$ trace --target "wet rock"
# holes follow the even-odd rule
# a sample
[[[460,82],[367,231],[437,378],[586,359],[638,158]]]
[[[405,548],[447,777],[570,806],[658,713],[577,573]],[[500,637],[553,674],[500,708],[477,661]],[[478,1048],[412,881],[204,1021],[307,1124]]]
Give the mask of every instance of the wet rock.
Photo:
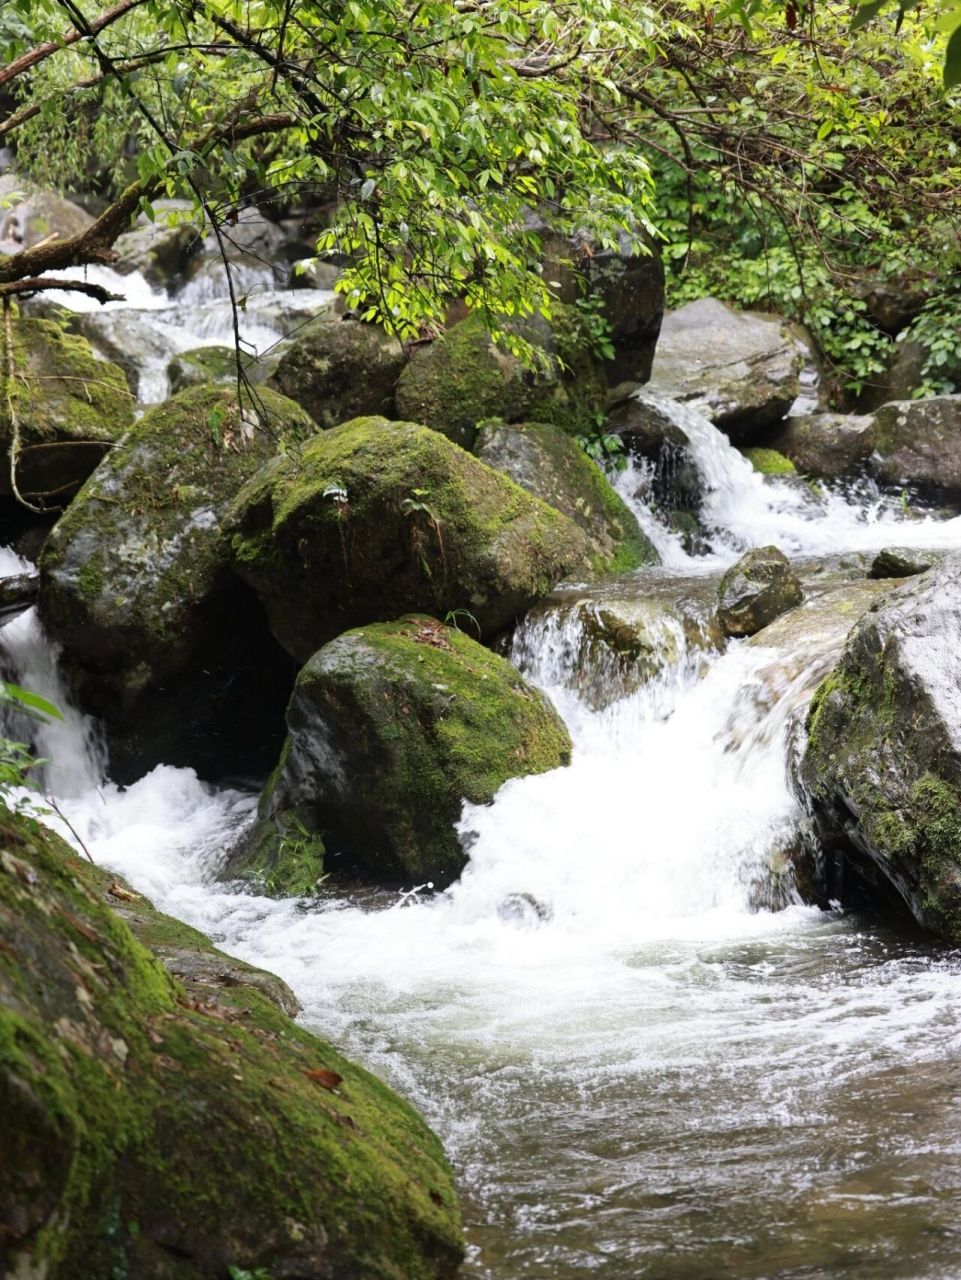
[[[763,428],[771,426],[784,418],[799,392],[799,371],[809,355],[779,317],[732,310],[716,299],[706,297],[665,315],[655,357],[649,389],[695,406],[738,443],[745,440]]]
[[[666,445],[683,450],[689,443],[688,437],[655,396],[647,395],[633,383],[625,383],[611,391],[606,406],[607,429],[623,438],[634,454],[656,462]]]
[[[961,496],[961,394],[921,400],[904,400],[883,405],[875,414],[876,430],[875,455],[872,461],[873,470],[882,482],[895,485],[915,485],[923,489],[956,497]]]
[[[496,634],[564,577],[587,570],[591,555],[586,537],[574,523],[434,431],[416,424],[364,417],[318,434],[294,455],[265,467],[240,493],[228,520],[235,571],[260,594],[277,639],[300,663],[343,630],[421,609],[442,618],[453,613],[484,637]]]
[[[133,421],[133,400],[119,367],[96,359],[87,341],[68,334],[52,321],[22,318],[15,319],[12,330],[17,387],[15,405],[20,432],[21,450],[17,468],[17,484],[21,494],[39,504],[55,508],[62,505],[94,469],[110,446]],[[11,443],[10,425],[4,412],[0,429],[0,447],[7,456]],[[8,464],[0,468],[0,493],[11,494]]]
[[[376,1079],[291,1021],[263,987],[270,977],[206,948],[211,968],[232,965],[238,981],[176,983],[135,935],[161,934],[160,949],[189,949],[202,969],[205,938],[156,912],[111,875],[85,862],[49,831],[0,812],[0,1084],[4,1158],[0,1165],[0,1270],[5,1274],[63,1280],[121,1275],[221,1280],[230,1272],[294,1276],[402,1275],[413,1280],[452,1280],[463,1254],[456,1191],[439,1143],[417,1114]],[[121,906],[132,928],[110,907]]]
[[[941,558],[937,553],[929,553],[910,548],[888,547],[882,549],[874,559],[870,568],[870,577],[874,579],[904,578],[918,575],[927,571]]]
[[[527,664],[536,664],[541,654],[524,648],[534,636],[537,646],[559,646],[563,651],[567,686],[592,709],[599,710],[633,693],[687,656],[722,650],[727,640],[715,616],[717,581],[711,577],[679,578],[657,575],[628,575],[594,584],[559,588],[531,609],[515,638],[515,648]]]
[[[825,413],[789,417],[774,433],[766,437],[768,445],[790,459],[798,471],[808,476],[825,479],[834,479],[866,463],[874,448],[875,422],[872,416]]]
[[[628,383],[612,392],[607,409],[607,429],[621,437],[629,454],[650,463],[646,477],[646,499],[669,526],[682,533],[690,554],[697,554],[702,547],[703,535],[698,516],[703,496],[701,476],[691,455],[689,437],[673,416],[670,403],[660,396]]]
[[[178,354],[167,364],[167,374],[172,395],[189,387],[220,383],[235,383],[237,376],[236,354],[232,348],[224,346],[211,346],[192,349]]]
[[[325,317],[303,331],[285,352],[269,382],[270,386],[300,404],[321,427],[328,428],[360,415],[377,414],[393,416],[397,381],[407,361],[399,342],[375,326],[350,319],[332,319]]]
[[[196,226],[190,221],[183,221],[183,211],[171,211],[178,220],[170,224],[163,208],[157,208],[157,222],[138,226],[119,237],[113,246],[119,256],[114,266],[120,274],[127,275],[139,271],[151,286],[173,293],[185,283],[192,271],[195,258],[203,251],[203,240]]]
[[[192,388],[148,412],[104,461],[48,537],[41,561],[41,616],[50,636],[63,645],[63,663],[85,710],[100,716],[110,739],[113,777],[124,781],[161,762],[192,765],[207,776],[257,769],[272,754],[270,739],[275,741],[291,667],[270,639],[257,604],[228,573],[229,550],[219,528],[222,515],[244,481],[283,444],[308,435],[316,428],[299,407],[268,391],[261,392],[268,419],[261,423],[250,408],[239,409],[232,388]]]
[[[39,580],[36,574],[26,573],[0,579],[0,624],[8,622],[36,604],[39,588]]]
[[[70,330],[86,339],[101,356],[122,369],[131,395],[136,399],[141,398],[150,366],[162,368],[168,361],[172,344],[169,335],[158,330],[149,311],[143,312],[126,310],[83,312],[74,314],[69,321]]]
[[[460,873],[467,861],[454,828],[464,801],[487,804],[506,780],[569,764],[571,745],[565,726],[544,696],[525,682],[511,665],[459,631],[425,616],[409,616],[399,622],[368,626],[340,636],[315,654],[300,672],[287,713],[289,735],[277,770],[262,797],[259,811],[261,827],[243,849],[227,861],[223,876],[263,875],[264,833],[291,812],[311,831],[322,832],[331,867],[359,874],[376,883],[405,884],[431,881],[436,889],[448,886]],[[288,873],[280,851],[268,872],[275,887]]]
[[[86,211],[52,191],[45,190],[18,175],[9,173],[0,177],[0,252],[14,253],[34,247],[43,240],[53,235],[62,240],[81,234],[91,226],[94,220]],[[22,196],[8,207],[4,207],[10,198]]]
[[[803,592],[787,558],[777,547],[769,546],[750,550],[724,574],[718,592],[718,618],[721,626],[727,636],[750,636],[769,624],[777,617],[801,603]]]
[[[799,770],[799,782],[810,800],[826,849],[825,892],[844,901],[903,902],[922,926],[957,944],[961,939],[961,650],[956,642],[961,626],[961,555],[951,554],[935,569],[902,585],[865,616],[851,634],[840,662],[817,691],[807,722],[808,742]]]
[[[593,565],[596,572],[620,572],[659,561],[656,551],[638,527],[637,521],[602,472],[569,435],[556,426],[541,423],[511,424],[482,425],[474,447],[474,455],[577,523],[590,540]]]

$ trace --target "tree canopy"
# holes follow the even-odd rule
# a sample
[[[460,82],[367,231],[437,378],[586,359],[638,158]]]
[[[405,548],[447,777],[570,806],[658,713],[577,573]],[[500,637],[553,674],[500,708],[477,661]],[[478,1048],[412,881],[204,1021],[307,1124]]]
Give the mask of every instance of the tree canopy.
[[[451,296],[465,298],[496,330],[512,317],[551,309],[551,283],[541,270],[538,227],[578,237],[585,253],[627,238],[640,251],[649,233],[661,235],[670,263],[690,269],[688,288],[718,284],[716,272],[754,262],[756,295],[780,271],[773,299],[804,296],[811,278],[836,280],[865,259],[912,270],[955,251],[961,173],[957,114],[941,88],[958,80],[960,7],[924,14],[909,0],[873,0],[858,10],[836,0],[737,0],[715,9],[703,0],[651,4],[587,0],[126,0],[100,10],[89,0],[7,0],[0,12],[0,141],[16,146],[18,172],[77,188],[97,187],[110,203],[85,235],[0,259],[0,288],[70,264],[109,261],[113,242],[139,211],[152,218],[158,197],[187,196],[225,246],[240,208],[253,203],[332,202],[337,213],[319,235],[318,253],[343,255],[349,266],[338,284],[366,314],[408,338],[441,325]]]

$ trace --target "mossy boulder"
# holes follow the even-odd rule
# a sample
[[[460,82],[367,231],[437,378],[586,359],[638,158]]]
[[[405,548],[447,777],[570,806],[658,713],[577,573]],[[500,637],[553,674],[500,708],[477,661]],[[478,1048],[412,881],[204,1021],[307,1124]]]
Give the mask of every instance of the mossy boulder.
[[[399,341],[376,326],[352,319],[325,317],[302,330],[285,352],[269,381],[271,388],[299,403],[320,427],[328,428],[360,415],[379,414],[394,416],[395,388],[407,358]]]
[[[526,338],[544,348],[549,366],[535,373],[494,342],[479,315],[471,315],[453,325],[435,341],[417,350],[399,378],[395,395],[398,416],[425,424],[467,448],[473,447],[478,425],[484,419],[499,418],[510,423],[526,419],[551,417],[548,407],[566,399],[561,387],[553,335],[544,322],[524,334]]]
[[[916,576],[929,570],[941,557],[940,553],[895,546],[889,546],[881,550],[874,558],[870,566],[869,575],[872,579],[906,578]]]
[[[271,392],[262,392],[263,421],[248,407],[241,409],[231,387],[201,387],[188,390],[146,413],[98,468],[50,534],[41,559],[40,612],[48,633],[63,646],[63,663],[84,708],[102,718],[109,735],[114,774],[135,775],[159,762],[193,765],[209,776],[240,769],[263,727],[258,716],[270,707],[277,731],[291,669],[270,638],[258,604],[229,573],[229,549],[219,526],[225,510],[246,479],[283,444],[291,445],[316,429],[301,408]],[[244,746],[241,725],[253,734]]]
[[[21,494],[37,503],[55,508],[62,505],[75,492],[133,420],[133,399],[121,368],[96,358],[87,340],[65,332],[53,321],[16,317],[11,324],[15,376],[10,394],[19,429],[21,448],[17,471],[17,484]],[[6,403],[0,405],[0,445],[6,457],[13,437]],[[0,468],[0,493],[11,493],[8,465]]]
[[[172,396],[189,387],[221,383],[236,383],[237,374],[236,355],[232,348],[224,346],[212,346],[192,349],[179,353],[170,360],[166,367]],[[251,371],[257,367],[255,363]]]
[[[440,1145],[414,1111],[374,1078],[294,1023],[263,988],[264,975],[237,963],[233,982],[180,986],[134,934],[172,936],[203,953],[203,937],[159,915],[115,879],[78,857],[52,833],[4,811],[0,815],[0,1088],[4,1157],[0,1164],[0,1273],[52,1280],[120,1276],[151,1280],[223,1280],[232,1271],[292,1277],[376,1276],[394,1280],[442,1280],[455,1274],[462,1252],[455,1191]]]
[[[767,443],[791,461],[797,470],[805,475],[823,479],[834,479],[866,464],[874,447],[875,425],[873,417],[862,415],[819,413],[788,417],[768,439]]]
[[[776,546],[751,549],[725,573],[718,590],[718,619],[725,634],[732,637],[751,636],[772,622],[782,614],[800,604],[803,598],[802,587],[787,558]]]
[[[961,742],[958,729],[961,680],[961,555],[953,554],[931,571],[900,586],[864,616],[850,636],[840,662],[816,692],[807,721],[807,744],[799,770],[800,784],[811,802],[825,848],[824,891],[844,902],[906,907],[921,925],[955,944],[961,941]]]
[[[365,417],[318,434],[300,450],[263,468],[240,492],[228,519],[235,570],[261,596],[277,640],[301,663],[322,645],[348,628],[425,610],[441,618],[460,610],[486,639],[512,623],[516,616],[565,577],[588,571],[591,557],[587,538],[571,520],[543,503],[436,432],[417,424]]]
[[[474,448],[476,456],[570,518],[582,528],[591,543],[593,566],[596,572],[620,572],[659,562],[657,552],[638,526],[637,521],[598,466],[570,436],[554,425],[539,423],[517,424],[492,423],[481,426]]]
[[[486,804],[509,778],[551,770],[570,762],[571,743],[564,725],[547,700],[508,663],[461,632],[426,616],[409,616],[397,622],[369,626],[343,634],[314,655],[299,674],[287,715],[289,735],[278,769],[261,799],[260,821],[247,845],[227,862],[224,876],[257,874],[273,829],[282,840],[284,820],[292,814],[298,824],[323,833],[327,852],[338,855],[334,865],[378,883],[407,884],[431,881],[436,889],[448,886],[467,862],[455,829],[464,801]]]
[[[875,452],[871,460],[874,472],[882,482],[893,485],[907,485],[956,499],[961,497],[961,394],[919,400],[896,401],[884,405],[875,412]]]

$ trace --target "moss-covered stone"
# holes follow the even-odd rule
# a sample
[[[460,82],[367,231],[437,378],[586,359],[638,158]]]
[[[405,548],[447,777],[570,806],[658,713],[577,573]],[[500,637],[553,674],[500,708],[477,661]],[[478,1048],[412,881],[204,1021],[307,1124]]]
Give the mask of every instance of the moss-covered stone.
[[[212,346],[191,349],[180,353],[169,362],[167,370],[171,394],[175,394],[186,388],[214,383],[235,383],[237,378],[236,355],[232,348],[224,346]]]
[[[627,571],[646,564],[659,563],[657,552],[638,526],[637,521],[602,472],[569,435],[554,425],[539,423],[510,425],[494,423],[481,426],[474,450],[476,456],[569,517],[582,528],[591,542],[593,568],[596,573]]]
[[[20,431],[21,451],[17,471],[18,487],[24,496],[59,507],[80,485],[133,420],[133,401],[122,370],[109,362],[96,359],[86,339],[66,333],[53,321],[16,317],[12,324],[14,378],[11,387],[6,387],[6,361],[0,378],[0,446],[5,456],[11,445],[12,429],[7,404],[8,392]],[[10,493],[9,467],[0,468],[0,492]]]
[[[762,475],[774,476],[797,475],[796,467],[792,461],[776,450],[768,448],[753,447],[740,450],[742,454],[751,464],[754,469]]]
[[[406,364],[406,357],[400,342],[376,326],[350,319],[325,316],[303,329],[286,350],[269,381],[271,387],[300,404],[320,427],[328,428],[360,415],[377,414],[393,416],[396,383]]]
[[[163,716],[181,717],[184,708],[154,707],[147,716],[145,699],[166,682],[168,704],[173,693],[169,681],[191,672],[209,672],[219,666],[228,682],[240,663],[255,659],[257,628],[264,630],[255,601],[238,602],[238,586],[228,573],[229,550],[219,528],[222,514],[245,480],[282,445],[290,445],[316,430],[301,408],[269,391],[262,392],[263,422],[248,408],[240,409],[232,387],[193,387],[145,414],[99,466],[50,535],[41,558],[41,615],[49,634],[63,646],[64,662],[85,708],[105,718],[107,726],[136,726],[143,748],[138,768],[159,762],[150,745],[151,732]],[[202,690],[194,688],[188,696],[193,705]],[[213,705],[190,710],[216,713]],[[270,681],[262,670],[264,696]],[[205,696],[219,697],[213,685]]]
[[[291,819],[322,833],[327,848],[338,855],[336,866],[386,884],[432,881],[438,889],[458,877],[467,859],[454,828],[464,801],[486,804],[509,778],[551,770],[569,762],[571,745],[565,726],[548,702],[511,665],[464,634],[425,616],[411,616],[394,623],[367,626],[341,636],[315,654],[300,673],[288,711],[289,738],[279,769],[261,799],[259,824],[249,842],[227,861],[225,877],[255,872],[274,831],[279,844]]]
[[[852,633],[840,662],[817,690],[807,719],[807,744],[799,772],[801,784],[809,796],[831,859],[828,872],[839,878],[829,891],[847,900],[853,883],[880,903],[896,894],[922,925],[952,942],[961,941],[961,755],[957,726],[957,690],[961,682],[956,638],[961,624],[961,557],[953,554],[936,569],[890,593],[864,616]]]
[[[184,991],[108,905],[120,902],[128,916],[152,911],[115,880],[77,857],[55,836],[5,812],[0,817],[0,1088],[4,1157],[0,1164],[0,1272],[62,1280],[78,1277],[136,1277],[140,1280],[223,1280],[231,1268],[278,1276],[381,1277],[385,1280],[438,1280],[454,1275],[462,1253],[456,1197],[440,1145],[413,1110],[375,1079],[294,1023],[252,981]]]
[[[724,574],[718,590],[718,618],[721,626],[727,636],[752,636],[788,610],[800,604],[803,598],[802,588],[787,559],[776,546],[751,549]]]
[[[297,453],[269,464],[244,487],[228,517],[236,572],[253,586],[263,601],[276,637],[302,663],[324,643],[348,628],[422,609],[442,618],[459,609],[468,612],[485,638],[510,625],[516,616],[566,576],[586,572],[591,559],[586,537],[574,523],[434,431],[420,425],[361,418],[317,435]]]

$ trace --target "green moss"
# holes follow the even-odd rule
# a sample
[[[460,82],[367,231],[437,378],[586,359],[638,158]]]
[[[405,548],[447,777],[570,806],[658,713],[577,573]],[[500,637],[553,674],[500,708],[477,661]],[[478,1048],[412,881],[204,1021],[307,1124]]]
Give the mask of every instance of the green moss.
[[[0,874],[0,1099],[4,1117],[4,1161],[0,1163],[0,1210],[8,1227],[0,1251],[6,1269],[64,1280],[77,1276],[162,1276],[169,1280],[221,1280],[231,1265],[288,1274],[354,1274],[393,1280],[425,1280],[453,1275],[462,1251],[452,1182],[439,1145],[415,1113],[377,1081],[300,1027],[251,985],[228,985],[201,1001],[186,995],[106,904],[113,879],[74,856],[57,838],[7,814],[2,819]],[[308,1074],[321,1068],[343,1077],[334,1091],[322,1087]]]
[[[778,451],[767,448],[754,447],[741,450],[742,455],[749,461],[757,472],[769,476],[797,475],[797,470],[793,462]]]
[[[77,585],[80,593],[85,601],[93,601],[103,593],[105,582],[102,558],[99,552],[94,552],[80,567],[77,574]]]

